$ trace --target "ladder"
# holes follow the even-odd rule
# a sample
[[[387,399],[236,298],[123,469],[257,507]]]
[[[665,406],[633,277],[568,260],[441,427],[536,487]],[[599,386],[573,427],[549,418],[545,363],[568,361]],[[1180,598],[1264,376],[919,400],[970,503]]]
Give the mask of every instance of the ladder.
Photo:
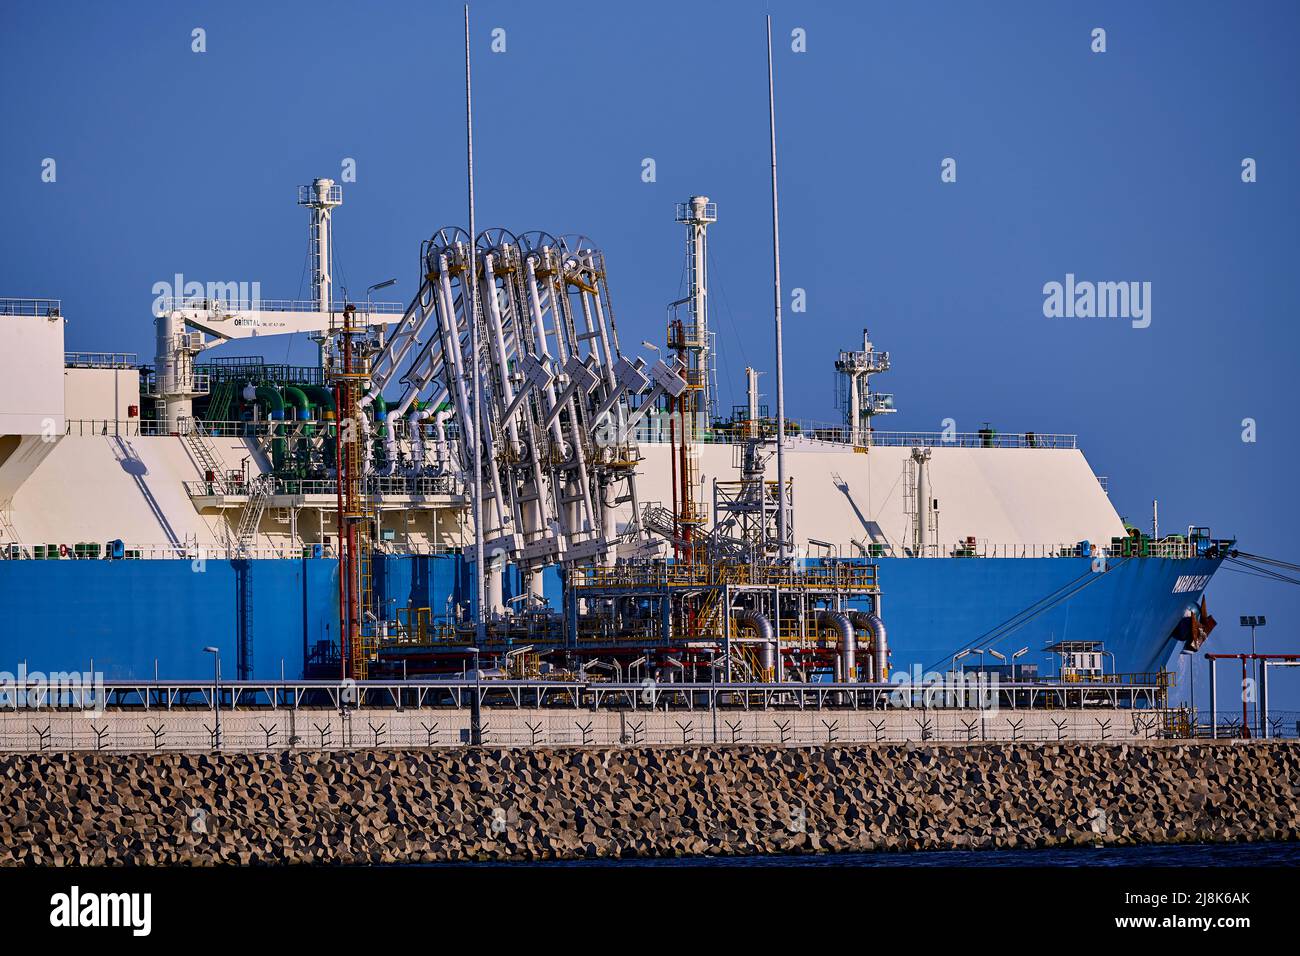
[[[237,562],[238,609],[237,632],[237,672],[239,680],[251,680],[253,676],[253,632],[254,616],[253,609],[252,562],[248,560]]]
[[[358,571],[360,582],[358,600],[360,616],[360,630],[353,668],[354,679],[363,680],[367,678],[370,660],[376,653],[376,633],[377,625],[373,619],[372,574],[373,550],[369,540],[358,540]],[[362,525],[363,530],[368,526]]]
[[[263,512],[272,490],[272,480],[268,475],[254,479],[250,484],[250,492],[248,501],[241,515],[236,537],[237,548],[240,554],[245,554],[250,546],[254,543]]]
[[[223,478],[223,464],[219,458],[216,451],[207,440],[201,421],[195,418],[188,419],[189,428],[182,430],[187,445],[199,468],[201,474],[206,481],[208,473],[214,477],[210,483],[217,494],[225,494],[226,490]]]

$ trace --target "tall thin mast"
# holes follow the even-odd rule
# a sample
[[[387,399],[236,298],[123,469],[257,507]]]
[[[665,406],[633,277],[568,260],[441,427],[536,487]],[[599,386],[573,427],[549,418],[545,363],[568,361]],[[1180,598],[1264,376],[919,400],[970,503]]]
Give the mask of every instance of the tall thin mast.
[[[788,557],[787,538],[788,533],[787,496],[784,449],[785,437],[782,313],[782,297],[780,271],[779,215],[777,177],[777,155],[776,146],[771,19],[769,14],[766,19],[769,90],[769,109],[771,153],[772,222],[773,242],[777,413],[777,445],[778,515],[779,558]]]
[[[473,507],[475,531],[475,575],[477,606],[476,629],[476,646],[481,648],[486,636],[486,600],[484,554],[481,440],[483,423],[479,366],[478,306],[475,205],[474,194],[469,5],[464,8],[465,32],[465,69],[467,148],[469,241],[469,319],[471,360],[469,364],[472,378],[472,397],[474,424],[468,431],[474,436],[474,476]]]

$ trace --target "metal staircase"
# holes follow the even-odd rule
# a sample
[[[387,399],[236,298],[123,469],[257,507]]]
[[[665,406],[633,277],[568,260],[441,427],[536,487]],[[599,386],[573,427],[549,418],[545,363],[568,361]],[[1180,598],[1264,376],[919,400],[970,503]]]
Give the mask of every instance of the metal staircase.
[[[247,504],[241,515],[236,537],[236,542],[239,553],[246,554],[249,548],[254,542],[266,504],[272,493],[273,480],[268,476],[263,476],[253,480],[250,484],[250,491]]]
[[[650,504],[645,506],[641,519],[642,527],[671,541],[676,537],[676,521],[673,514],[669,509],[658,504]]]
[[[755,653],[750,645],[734,645],[732,649],[732,658],[733,678],[741,683],[760,683],[766,679]]]
[[[0,542],[8,547],[19,543],[19,537],[16,529],[12,522],[9,508],[10,502],[4,508],[0,508]]]
[[[210,483],[217,494],[225,494],[226,490],[223,475],[223,465],[215,449],[209,443],[201,421],[196,418],[190,418],[188,429],[182,429],[186,443],[206,482],[211,475]]]

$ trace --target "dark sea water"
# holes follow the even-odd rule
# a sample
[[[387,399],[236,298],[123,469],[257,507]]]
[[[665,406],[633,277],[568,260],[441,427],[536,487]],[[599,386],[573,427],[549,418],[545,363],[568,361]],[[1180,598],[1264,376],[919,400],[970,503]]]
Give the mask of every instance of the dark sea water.
[[[807,867],[1121,867],[1205,867],[1300,866],[1300,843],[1244,843],[1236,844],[1196,844],[1026,850],[983,850],[883,852],[844,854],[736,856],[559,861],[533,863],[469,864],[475,866],[542,867],[654,867],[711,867],[734,868]]]

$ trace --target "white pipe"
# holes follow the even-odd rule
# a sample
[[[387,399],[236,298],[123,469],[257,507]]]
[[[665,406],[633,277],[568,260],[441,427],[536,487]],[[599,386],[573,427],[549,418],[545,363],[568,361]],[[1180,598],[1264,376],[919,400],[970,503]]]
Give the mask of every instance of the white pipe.
[[[588,259],[593,277],[593,287],[596,291],[591,294],[595,311],[596,329],[599,337],[608,386],[612,390],[616,387],[614,373],[614,358],[600,296],[600,278],[596,275],[597,271],[595,266],[594,255],[589,255]],[[584,313],[586,309],[585,301],[587,294],[584,290]]]
[[[783,373],[783,350],[778,189],[774,99],[774,81],[771,33],[771,18],[769,14],[767,21],[771,172],[775,337],[777,405],[777,424],[776,447],[778,491],[778,516],[779,557],[784,560],[788,555],[789,520],[786,497],[784,380]]]
[[[514,399],[514,389],[510,378],[506,344],[496,287],[494,269],[495,255],[489,252],[483,258],[482,300],[485,304],[489,331],[496,354],[503,408],[509,408]],[[520,446],[517,422],[513,415],[505,423],[512,453],[519,455]]]
[[[451,454],[446,435],[445,423],[453,414],[452,408],[441,408],[435,413],[434,418],[437,448],[438,469],[440,473],[445,470],[455,470],[453,457]]]
[[[848,373],[850,398],[850,428],[851,432],[850,439],[853,444],[858,445],[865,444],[861,435],[859,380],[859,375],[853,372]]]
[[[487,605],[489,611],[494,617],[504,615],[506,610],[504,600],[504,573],[506,561],[504,555],[496,552],[489,560],[486,577]]]
[[[461,446],[463,454],[467,454],[476,444],[475,438],[477,431],[466,388],[465,362],[461,351],[459,327],[454,310],[455,299],[452,291],[449,274],[449,261],[444,253],[439,258],[440,277],[439,288],[439,314],[444,343],[451,345],[450,355],[444,349],[444,362],[450,362],[453,383],[456,389],[456,404],[460,412],[459,417],[462,439]],[[468,304],[466,310],[468,316]]]
[[[544,358],[549,358],[549,350],[536,279],[535,260],[530,256],[526,263],[526,279],[530,311],[533,321],[538,352]],[[544,405],[547,415],[555,408],[557,395],[553,380],[545,385],[544,394],[545,398]],[[566,446],[558,416],[551,423],[549,427],[553,440],[558,448],[565,449]]]
[[[396,436],[391,421],[386,423],[386,433],[384,437],[384,443],[386,462],[383,475],[393,475],[397,469],[398,453],[398,448]]]
[[[361,431],[362,469],[363,475],[368,475],[373,471],[370,421],[366,413],[366,408],[371,401],[370,396],[366,395],[359,400],[357,406],[357,418],[356,427]]]
[[[921,457],[918,461],[917,488],[918,536],[917,536],[919,556],[923,557],[927,556],[929,543],[929,533],[930,495],[928,470],[926,457]]]
[[[412,474],[418,474],[425,464],[425,449],[421,425],[424,411],[417,406],[411,409],[406,418],[408,426],[409,437],[412,453]]]
[[[466,93],[467,167],[469,229],[469,300],[466,304],[471,344],[471,357],[470,364],[473,384],[475,431],[484,417],[481,413],[481,388],[478,364],[477,281],[476,231],[474,189],[469,6],[465,6],[465,71]],[[474,476],[473,495],[475,534],[475,570],[478,617],[476,624],[476,640],[480,649],[486,638],[483,493],[482,482],[482,452],[475,441],[473,452]]]

